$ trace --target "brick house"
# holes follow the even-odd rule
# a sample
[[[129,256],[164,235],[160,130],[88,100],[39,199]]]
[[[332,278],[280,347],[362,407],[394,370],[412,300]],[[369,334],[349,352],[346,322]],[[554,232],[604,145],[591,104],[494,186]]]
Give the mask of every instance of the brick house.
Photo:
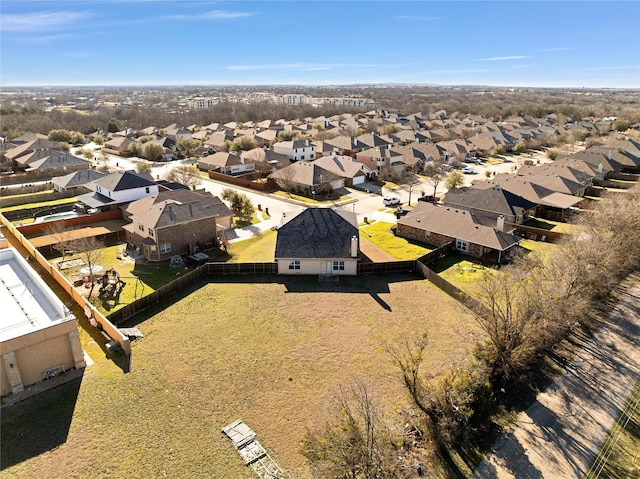
[[[444,206],[423,202],[419,202],[411,212],[397,221],[397,235],[409,239],[433,245],[437,247],[453,241],[455,249],[461,253],[472,257],[500,263],[509,258],[514,248],[521,241],[519,237],[504,232],[504,218],[493,219],[481,216],[464,209]]]
[[[216,246],[223,232],[232,227],[232,214],[228,207],[218,198],[205,191],[178,190],[164,191],[133,202],[125,210],[127,217],[131,222],[123,227],[128,233],[128,242],[138,248],[148,261],[162,261],[176,255],[189,254]]]

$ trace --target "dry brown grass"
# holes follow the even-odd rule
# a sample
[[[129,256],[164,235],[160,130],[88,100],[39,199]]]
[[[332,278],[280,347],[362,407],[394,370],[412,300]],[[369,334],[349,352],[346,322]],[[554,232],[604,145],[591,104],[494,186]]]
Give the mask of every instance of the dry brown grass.
[[[123,374],[113,362],[101,358],[85,372],[65,442],[58,447],[3,471],[4,477],[90,478],[105,477],[185,477],[254,478],[219,429],[239,417],[257,432],[260,441],[283,468],[305,478],[308,471],[298,448],[306,427],[321,419],[326,400],[337,385],[362,377],[372,383],[391,412],[407,404],[406,397],[394,375],[384,347],[427,330],[433,343],[424,370],[434,371],[468,355],[475,327],[471,316],[429,282],[406,276],[343,278],[338,286],[319,284],[316,278],[265,278],[265,283],[246,283],[244,277],[229,283],[210,283],[138,325],[146,337],[134,343],[131,373]],[[28,419],[50,413],[44,395],[3,412],[3,419],[20,425],[13,435],[38,440],[38,431],[30,428]]]

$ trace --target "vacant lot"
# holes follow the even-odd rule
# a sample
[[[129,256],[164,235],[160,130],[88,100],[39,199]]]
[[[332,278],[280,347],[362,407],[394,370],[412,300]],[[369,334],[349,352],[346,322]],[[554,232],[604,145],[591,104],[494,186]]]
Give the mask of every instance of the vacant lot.
[[[90,478],[206,477],[227,478],[253,478],[252,471],[245,467],[230,442],[219,433],[222,427],[240,417],[256,431],[261,442],[283,469],[305,478],[308,471],[298,448],[306,427],[320,420],[328,397],[336,386],[361,377],[373,384],[390,414],[408,403],[383,348],[423,331],[428,331],[433,345],[424,370],[433,372],[467,356],[472,334],[477,332],[470,316],[450,298],[426,281],[407,275],[342,279],[340,284],[319,284],[316,278],[297,277],[289,279],[266,277],[254,282],[242,276],[228,283],[209,283],[137,325],[146,336],[133,344],[132,372],[125,374],[111,361],[101,358],[85,371],[84,378],[2,411],[2,461],[5,477]]]

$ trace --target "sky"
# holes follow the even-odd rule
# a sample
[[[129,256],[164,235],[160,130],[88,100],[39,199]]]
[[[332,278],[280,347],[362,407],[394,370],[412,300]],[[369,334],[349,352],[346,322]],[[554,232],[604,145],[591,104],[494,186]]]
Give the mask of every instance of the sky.
[[[243,1],[65,0],[2,0],[0,15],[0,87],[18,86],[177,85],[325,85],[387,83],[529,87],[640,88],[640,1],[486,1],[480,0],[458,1],[351,1],[337,0]]]

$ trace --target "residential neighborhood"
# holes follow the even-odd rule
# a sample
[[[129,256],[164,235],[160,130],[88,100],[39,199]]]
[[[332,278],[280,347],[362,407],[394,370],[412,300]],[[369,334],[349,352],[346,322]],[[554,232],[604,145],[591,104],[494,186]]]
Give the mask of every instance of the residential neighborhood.
[[[59,130],[47,136],[33,132],[5,140],[2,147],[2,224],[9,248],[3,250],[2,279],[13,322],[25,327],[3,326],[2,398],[7,408],[15,408],[86,375],[85,370],[114,366],[129,378],[141,373],[137,357],[154,338],[153,311],[173,311],[176,294],[189,299],[207,291],[202,308],[169,313],[177,320],[199,314],[202,321],[217,321],[219,305],[227,302],[208,289],[217,284],[239,307],[237,293],[250,296],[267,289],[279,304],[289,304],[275,287],[282,285],[295,304],[260,311],[305,317],[316,309],[313,299],[301,305],[294,300],[310,294],[322,303],[320,318],[334,318],[332,311],[348,306],[340,298],[355,295],[354,305],[369,297],[385,318],[410,297],[393,291],[414,284],[444,292],[439,308],[464,307],[469,329],[491,317],[491,282],[521,269],[540,252],[580,247],[576,239],[589,230],[585,218],[597,218],[599,207],[632,196],[640,175],[640,138],[620,135],[599,118],[576,118],[569,124],[559,125],[556,118],[513,115],[498,119],[440,111],[403,113],[374,109],[362,113],[287,120],[198,125],[152,125],[137,130],[128,126],[113,133],[93,132],[75,147],[49,139],[67,135]],[[260,477],[262,467],[304,468],[281,443],[276,466],[247,462]],[[64,292],[63,306],[49,309],[42,298],[56,296],[37,274],[42,274]],[[375,342],[363,328],[339,335],[349,351],[361,340]],[[416,308],[428,308],[434,294],[411,293]],[[210,360],[189,348],[180,354],[190,362]],[[598,131],[597,142],[573,141],[576,130],[589,136]],[[16,294],[21,283],[31,292],[30,300]],[[425,460],[419,449],[410,449],[414,461]],[[47,313],[34,324],[33,307]],[[401,328],[406,336],[417,316]],[[32,341],[43,330],[47,341]],[[248,280],[251,289],[237,285]],[[298,351],[286,353],[301,360]]]

